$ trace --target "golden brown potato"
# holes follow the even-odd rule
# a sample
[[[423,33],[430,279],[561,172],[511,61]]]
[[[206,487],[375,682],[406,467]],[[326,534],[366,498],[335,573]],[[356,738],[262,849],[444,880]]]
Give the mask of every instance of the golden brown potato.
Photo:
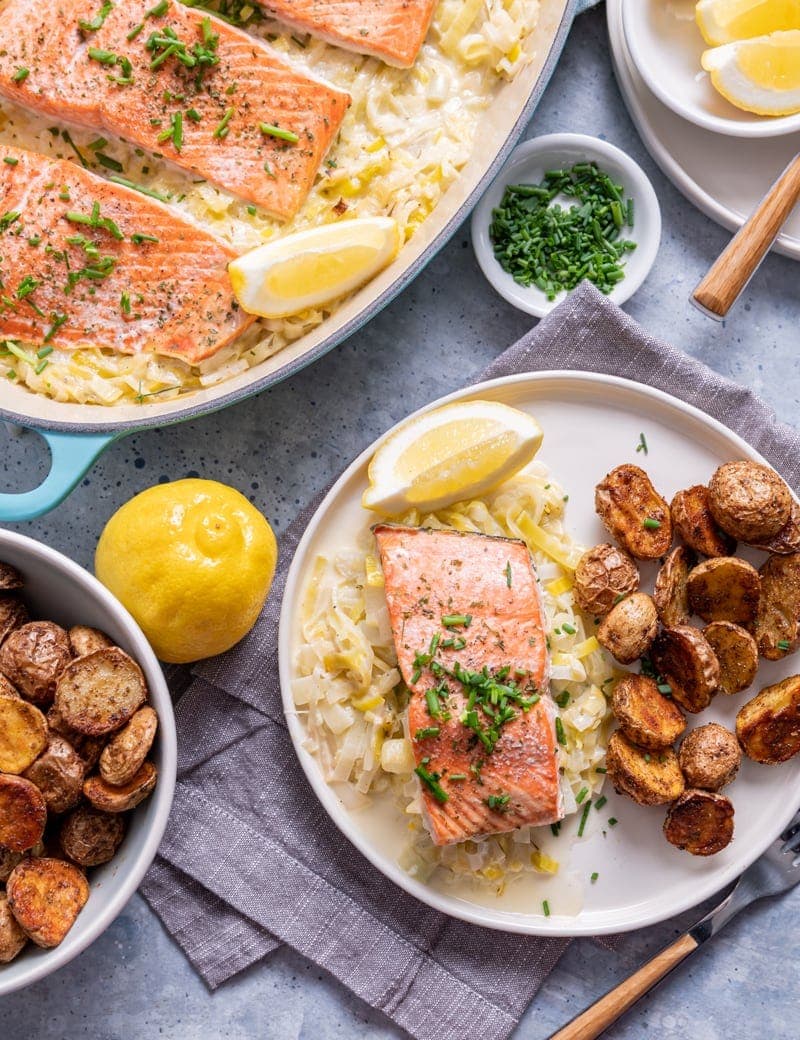
[[[739,710],[736,719],[736,733],[743,750],[748,757],[762,764],[777,764],[788,760],[800,751],[800,675],[795,675],[773,685],[766,687]]]
[[[644,470],[628,463],[615,468],[595,488],[595,509],[613,538],[632,556],[639,559],[657,559],[666,554],[672,541],[672,522],[666,501],[657,493]]]
[[[73,654],[77,657],[84,656],[97,650],[101,650],[114,645],[113,641],[104,633],[97,629],[80,625],[69,628],[68,637]]]
[[[679,752],[679,763],[689,787],[716,791],[734,780],[741,762],[741,750],[734,734],[718,723],[708,723],[690,732],[682,742]]]
[[[755,635],[759,652],[768,660],[778,660],[795,651],[800,643],[800,553],[782,556],[772,556],[760,567],[761,593],[755,627]]]
[[[616,790],[626,794],[639,804],[644,805],[664,804],[673,801],[683,790],[685,785],[675,752],[670,748],[651,752],[634,744],[618,729],[612,734],[607,748],[606,761],[607,775]]]
[[[30,766],[47,745],[47,726],[45,718],[41,711],[32,704],[19,698],[0,695],[0,773],[21,774]]]
[[[706,790],[688,789],[669,808],[663,829],[666,840],[680,849],[699,856],[714,855],[726,847],[733,838],[734,824],[734,808],[729,799],[722,795]]]
[[[9,634],[29,621],[29,615],[24,603],[12,594],[0,594],[0,644],[4,641]]]
[[[673,498],[670,507],[673,524],[677,533],[690,548],[707,557],[728,556],[732,554],[737,542],[718,527],[709,508],[709,489],[702,485],[696,485],[678,492]]]
[[[716,621],[705,627],[703,633],[718,660],[720,670],[718,691],[724,694],[731,695],[746,689],[754,681],[758,667],[758,650],[756,642],[752,635],[743,628],[731,622],[725,621]]]
[[[57,946],[66,936],[89,897],[89,887],[85,876],[79,868],[63,860],[48,857],[34,858],[26,857],[15,869],[7,882],[7,896],[12,913],[24,931],[38,946],[48,948]]]
[[[122,841],[125,833],[125,821],[123,815],[98,810],[91,806],[83,804],[73,811],[65,820],[61,828],[59,837],[62,850],[69,859],[84,867],[96,866],[111,861]]]
[[[96,737],[81,733],[67,725],[53,704],[47,712],[46,718],[50,732],[62,736],[73,748],[85,764],[87,773],[96,765],[105,746],[106,736]]]
[[[772,468],[759,463],[741,460],[722,465],[715,472],[709,484],[709,508],[718,525],[727,533],[738,540],[748,542],[761,542],[776,535],[791,517],[792,497],[786,484]]]
[[[97,775],[90,777],[85,781],[83,789],[85,797],[95,808],[112,813],[126,812],[134,808],[151,794],[157,783],[157,770],[151,761],[145,761],[133,778],[124,785],[116,786],[107,783],[102,777]]]
[[[37,787],[27,779],[12,774],[0,774],[0,845],[14,852],[23,852],[35,846],[42,838],[46,821],[46,805],[43,796]]]
[[[747,627],[754,623],[758,609],[760,590],[760,577],[754,567],[744,560],[734,557],[718,557],[704,561],[690,572],[687,583],[688,598],[690,610],[707,622],[725,620]]]
[[[670,747],[686,728],[686,720],[679,708],[669,699],[660,693],[654,680],[643,675],[629,674],[620,679],[615,685],[612,698],[612,708],[621,730],[630,741],[648,750],[655,750]]]
[[[633,593],[618,603],[602,621],[596,633],[597,640],[621,663],[630,663],[646,653],[656,635],[658,624],[656,609],[652,599],[644,593]]]
[[[9,564],[4,562],[0,562],[0,590],[7,591],[18,590],[24,587],[24,581],[21,574],[16,568]]]
[[[0,891],[0,964],[10,963],[21,951],[28,941],[27,936],[19,925],[11,912],[6,894]]]
[[[604,542],[586,551],[577,563],[573,592],[574,599],[579,609],[597,616],[604,616],[623,598],[638,589],[640,580],[638,570],[632,558],[619,547]]]
[[[73,660],[61,675],[56,690],[55,705],[64,722],[72,728],[92,736],[98,736],[110,733],[123,726],[146,699],[147,693],[144,676],[139,666],[119,647],[109,647]]]
[[[690,626],[678,626],[662,631],[654,641],[651,651],[651,657],[656,670],[670,686],[673,699],[685,710],[694,713],[701,711],[708,706],[719,683],[719,664],[711,647],[701,632]]]
[[[100,774],[107,783],[118,786],[128,783],[135,775],[147,757],[154,740],[158,724],[157,714],[151,707],[146,705],[138,710],[127,724],[113,736],[101,755],[99,765]]]
[[[688,624],[690,617],[687,590],[687,581],[690,570],[694,567],[697,561],[693,551],[685,547],[680,546],[671,551],[665,560],[657,575],[653,597],[659,619],[665,627]]]
[[[793,499],[789,520],[777,533],[765,541],[757,543],[748,543],[759,549],[773,554],[784,555],[800,552],[800,504]]]
[[[55,734],[50,734],[46,749],[26,771],[24,775],[39,788],[43,795],[49,812],[57,814],[65,812],[80,801],[87,766],[71,745],[62,737]]]
[[[0,671],[16,686],[23,696],[38,705],[47,705],[52,702],[57,680],[72,658],[67,633],[58,625],[44,620],[28,623],[14,630],[0,647]]]

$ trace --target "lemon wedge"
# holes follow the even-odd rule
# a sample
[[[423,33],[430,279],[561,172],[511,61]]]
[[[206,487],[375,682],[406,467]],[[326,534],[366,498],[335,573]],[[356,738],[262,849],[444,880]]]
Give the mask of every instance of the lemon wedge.
[[[480,496],[516,473],[534,457],[542,442],[543,432],[537,421],[526,413],[496,402],[478,400],[451,403],[411,419],[387,437],[375,452],[368,469],[370,485],[362,497],[362,506],[386,516],[396,515],[413,508],[428,512],[466,498]]]
[[[703,68],[710,73],[711,82],[718,92],[734,105],[741,109],[761,115],[776,116],[788,115],[800,111],[800,28],[735,42],[707,50],[702,57]]]
[[[696,6],[695,15],[698,26],[706,42],[713,47],[782,30],[800,29],[800,0],[699,0]]]
[[[400,233],[396,222],[390,218],[376,217],[349,220],[297,232],[243,254],[229,265],[231,283],[238,302],[246,312],[270,318],[286,317],[308,308],[323,305],[357,288],[372,278],[394,258],[400,247]]]

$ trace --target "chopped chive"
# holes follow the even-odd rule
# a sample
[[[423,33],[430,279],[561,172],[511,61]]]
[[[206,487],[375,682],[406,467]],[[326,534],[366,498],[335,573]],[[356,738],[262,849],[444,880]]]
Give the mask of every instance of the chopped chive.
[[[145,18],[154,18],[163,16],[169,11],[169,0],[159,0],[159,3],[145,13]]]
[[[51,354],[54,350],[53,346],[48,346],[40,349],[37,353],[37,358],[41,359],[45,358]]]
[[[19,160],[10,156],[6,156],[3,160],[7,165],[14,166],[18,165]]]
[[[463,781],[467,779],[467,775],[463,773],[450,773],[447,778],[451,781]]]
[[[247,211],[250,216],[255,216],[257,213],[257,207],[251,204],[247,206]]]
[[[296,133],[281,128],[272,124],[261,122],[259,126],[260,131],[265,135],[269,136],[294,144],[298,143],[299,137]]]
[[[49,366],[49,361],[45,359],[39,362],[36,366],[34,370],[35,374],[39,375]]]
[[[486,800],[486,803],[489,808],[496,811],[505,811],[509,805],[510,799],[510,795],[505,793],[494,795],[489,795]]]
[[[646,456],[648,453],[648,447],[646,439],[644,433],[640,433],[639,438],[639,442],[636,448],[636,453],[642,452]]]
[[[777,642],[777,648],[783,651],[788,651],[790,648],[790,642],[784,639]]]
[[[598,872],[594,872],[590,875],[590,879],[591,883],[595,883],[598,880],[599,874]]]
[[[123,292],[121,295],[120,304],[122,312],[126,315],[130,315],[131,311],[131,303],[130,296],[128,292]]]
[[[609,826],[613,827],[617,825],[618,821],[615,817],[610,817],[608,821]]]
[[[235,111],[233,107],[226,108],[226,110],[221,120],[214,131],[212,136],[217,139],[224,139],[229,132],[229,124],[233,116]]]
[[[264,170],[271,179],[275,179],[275,175],[271,165],[267,159],[264,164]]]
[[[651,755],[647,752],[645,752],[644,756],[644,760],[646,763],[650,763],[651,759]]]
[[[416,731],[414,739],[418,741],[439,736],[440,732],[440,727],[436,726],[425,727]]]
[[[166,202],[170,201],[170,197],[162,194],[152,189],[147,188],[121,176],[111,176],[109,179],[110,181],[139,192],[143,194],[156,199],[162,202]]]
[[[607,799],[605,795],[601,795],[595,802],[595,809],[600,810],[607,803]]]
[[[588,800],[585,805],[582,814],[577,833],[578,838],[583,836],[583,834],[592,804],[591,800]]]
[[[560,832],[561,824],[559,821],[550,825],[551,831],[554,837],[558,836]]]
[[[440,774],[434,772],[430,772],[422,763],[415,768],[414,772],[429,789],[433,795],[440,803],[444,803],[449,800],[449,796],[439,783],[440,778]]]
[[[128,33],[126,38],[128,42],[131,42],[137,38],[140,33],[144,30],[144,23],[139,23]]]
[[[564,622],[561,627],[563,631],[570,635],[575,635],[577,630],[571,623]]]
[[[68,320],[68,316],[65,314],[54,313],[50,315],[52,324],[50,328],[43,339],[45,344],[49,343],[58,331]],[[41,357],[46,356],[40,351],[38,356]]]
[[[505,571],[506,583],[508,588],[512,588],[512,571],[510,561],[507,561]]]
[[[556,704],[562,709],[566,707],[570,699],[570,695],[569,691],[564,690],[558,695],[554,699]]]
[[[607,771],[606,767],[596,767],[595,769],[595,773],[601,774],[605,774],[608,772]]]
[[[194,108],[192,108],[186,111],[186,117],[193,122],[197,123],[201,122],[202,118],[201,114]]]
[[[672,686],[668,683],[661,683],[657,685],[658,691],[663,695],[672,695]]]
[[[555,723],[556,734],[558,743],[565,747],[567,742],[565,733],[561,719],[557,716]]]
[[[468,628],[472,620],[472,615],[466,614],[453,615],[443,615],[441,618],[441,623],[445,628],[458,627]]]
[[[103,149],[109,144],[108,140],[102,137],[100,137],[88,144],[88,148],[93,151],[98,151]]]
[[[140,233],[134,233],[131,237],[131,241],[135,244],[141,244],[145,242],[156,243],[160,241],[157,237],[148,234]]]
[[[579,792],[576,798],[576,804],[581,804],[585,798],[589,791],[587,787],[583,787]]]
[[[99,163],[106,168],[122,173],[124,169],[123,165],[117,160],[99,151],[96,156]]]
[[[549,917],[551,912],[549,902],[548,900],[544,900],[542,904],[543,912],[545,917]]]
[[[18,83],[24,82],[30,74],[30,70],[26,67],[19,67],[11,78],[13,82]]]
[[[643,526],[647,529],[652,530],[656,530],[661,527],[661,523],[659,520],[652,518],[648,517],[643,520]]]
[[[106,1],[103,5],[97,15],[90,21],[79,19],[78,24],[80,29],[84,32],[94,32],[99,30],[103,25],[107,17],[114,10],[114,4]]]

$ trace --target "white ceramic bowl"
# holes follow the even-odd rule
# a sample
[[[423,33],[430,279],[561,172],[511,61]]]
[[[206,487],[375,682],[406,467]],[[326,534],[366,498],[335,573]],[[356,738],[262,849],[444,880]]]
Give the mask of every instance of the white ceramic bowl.
[[[708,47],[694,19],[695,0],[622,0],[623,26],[627,45],[635,67],[653,93],[666,105],[686,120],[713,132],[740,137],[761,138],[778,136],[800,131],[800,114],[780,117],[762,116],[744,111],[731,104],[716,91],[701,64],[701,56]]]
[[[141,665],[149,687],[151,704],[159,715],[159,729],[152,755],[160,775],[153,795],[129,815],[126,839],[112,861],[89,871],[91,896],[62,944],[48,951],[29,944],[16,960],[0,967],[0,996],[16,991],[54,972],[90,945],[114,920],[136,890],[155,855],[169,816],[174,792],[176,769],[176,737],[172,704],[162,670],[146,638],[130,614],[93,576],[67,557],[30,538],[0,528],[0,560],[9,562],[21,571],[25,580],[24,598],[34,618],[39,617],[64,625],[85,624],[102,629]]]
[[[661,232],[661,214],[655,191],[643,170],[623,151],[603,140],[586,135],[565,133],[542,136],[525,142],[514,150],[508,162],[474,210],[471,224],[473,248],[482,271],[495,290],[517,308],[538,317],[544,316],[565,298],[562,292],[551,302],[539,288],[520,286],[495,258],[489,232],[493,211],[500,203],[507,184],[540,183],[548,170],[573,166],[578,162],[592,161],[624,187],[625,195],[634,200],[634,229],[624,229],[624,236],[636,242],[638,247],[623,259],[625,276],[609,294],[609,299],[618,304],[624,303],[640,286],[651,269],[659,247]]]

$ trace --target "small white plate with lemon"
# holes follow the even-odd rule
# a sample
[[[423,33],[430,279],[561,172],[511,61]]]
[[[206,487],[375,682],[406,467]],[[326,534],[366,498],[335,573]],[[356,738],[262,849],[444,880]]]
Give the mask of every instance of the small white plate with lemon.
[[[632,803],[595,778],[584,828],[580,811],[567,815],[557,836],[539,828],[527,852],[533,870],[515,858],[502,861],[502,877],[458,875],[445,860],[427,872],[407,850],[420,828],[406,788],[398,792],[390,777],[365,794],[355,790],[345,754],[324,761],[319,736],[309,724],[311,698],[330,688],[330,718],[343,740],[377,709],[375,697],[337,701],[337,690],[350,689],[341,647],[314,630],[330,573],[335,576],[335,627],[354,636],[366,619],[357,613],[362,595],[369,613],[382,598],[382,575],[370,556],[370,527],[383,512],[428,519],[427,509],[479,523],[526,473],[537,475],[560,522],[550,540],[532,526],[526,540],[537,564],[545,598],[568,591],[576,552],[609,538],[594,510],[594,485],[623,461],[643,466],[667,500],[681,487],[706,482],[718,464],[740,457],[763,461],[746,442],[695,408],[654,389],[614,377],[579,372],[547,372],[508,377],[465,389],[416,413],[366,450],[340,477],[317,510],[299,544],[287,578],[279,631],[280,672],[284,710],[295,750],[313,790],[340,831],[387,878],[423,902],[454,917],[505,931],[558,936],[605,934],[645,926],[690,908],[724,887],[756,859],[790,818],[800,798],[800,758],[774,770],[745,761],[730,795],[736,807],[736,838],[725,850],[710,858],[688,856],[664,842],[661,832],[664,814]],[[700,718],[730,726],[745,695],[716,698]],[[394,730],[380,747],[365,747],[389,773],[403,771],[383,763],[384,750]],[[342,783],[330,781],[330,771],[344,756],[346,777]],[[319,651],[322,670],[310,675],[309,653]],[[656,566],[642,568],[643,589],[654,576]],[[578,656],[592,648],[584,630]],[[552,630],[554,661],[561,635]],[[457,497],[469,496],[472,505],[455,504]],[[513,470],[536,453],[521,473]],[[542,550],[555,554],[543,564]],[[467,858],[483,854],[468,847]]]

